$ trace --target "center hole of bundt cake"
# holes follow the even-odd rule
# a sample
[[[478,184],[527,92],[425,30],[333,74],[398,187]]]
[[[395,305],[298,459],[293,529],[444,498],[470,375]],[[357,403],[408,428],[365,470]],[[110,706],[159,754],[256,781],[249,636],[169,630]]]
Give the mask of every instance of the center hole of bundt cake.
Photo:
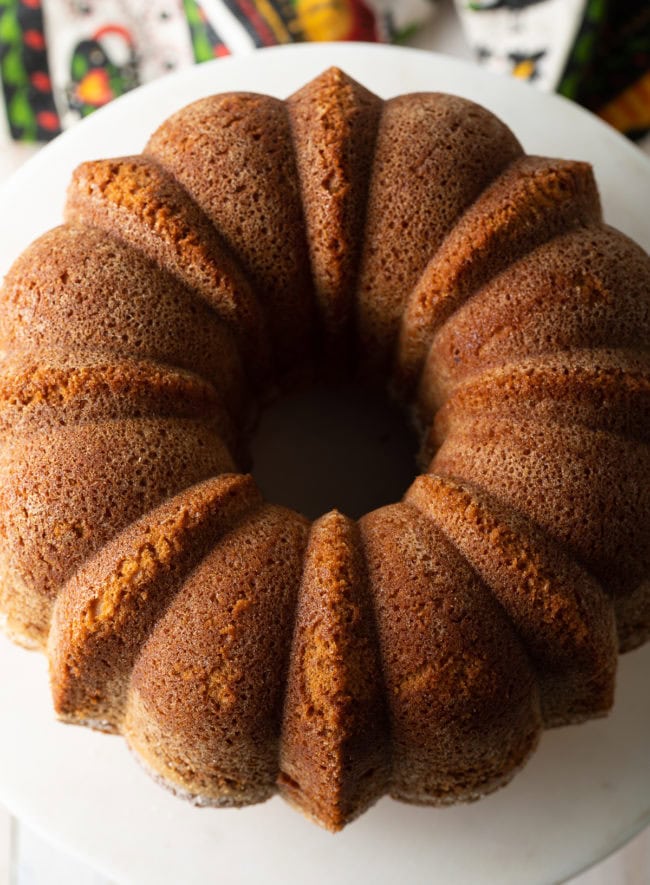
[[[272,403],[262,414],[251,447],[254,475],[266,499],[292,508],[312,519],[332,509],[336,509],[353,518],[401,498],[415,474],[417,443],[402,412],[383,393],[356,386],[319,387],[285,396]]]

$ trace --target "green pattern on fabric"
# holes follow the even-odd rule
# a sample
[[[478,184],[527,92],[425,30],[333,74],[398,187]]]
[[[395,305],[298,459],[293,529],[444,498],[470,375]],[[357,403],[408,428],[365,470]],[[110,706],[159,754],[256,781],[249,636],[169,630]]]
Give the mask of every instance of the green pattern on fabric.
[[[183,7],[189,28],[194,57],[197,63],[213,60],[215,56],[214,48],[216,43],[220,43],[219,39],[202,15],[196,0],[183,0]]]
[[[418,25],[414,23],[403,28],[395,32],[392,38],[394,43],[400,44],[404,44],[418,33],[419,29]]]
[[[71,74],[74,80],[81,81],[87,72],[88,68],[88,62],[81,56],[74,54],[71,63]]]
[[[23,90],[16,92],[9,104],[9,116],[14,126],[22,131],[22,138],[26,141],[36,141],[37,129],[36,120],[29,102]]]
[[[28,96],[29,88],[29,72],[25,69],[22,47],[22,31],[18,18],[18,10],[19,0],[4,0],[0,5],[0,73],[3,83],[8,121],[13,137],[26,141],[36,141],[38,129],[35,115],[31,107]]]
[[[3,78],[6,84],[11,86],[18,87],[25,83],[25,73],[20,50],[16,47],[9,50],[3,60],[2,69]]]
[[[593,42],[587,58],[581,57],[573,67],[569,65],[558,91],[598,114],[605,106],[609,107],[609,122],[613,122],[612,107],[618,105],[619,111],[615,125],[629,137],[641,137],[646,131],[648,115],[639,109],[636,118],[623,101],[617,103],[617,99],[642,79],[650,70],[650,5],[647,0],[610,0],[609,4],[601,0],[593,0],[590,6],[591,21],[597,15],[601,16],[600,26],[589,35]],[[584,51],[581,45],[576,48]]]
[[[558,93],[570,99],[575,100],[590,69],[608,12],[608,0],[588,0],[578,33],[557,89]]]
[[[7,8],[5,13],[0,21],[0,40],[4,43],[18,43],[21,37],[21,30],[17,21],[15,10]]]
[[[586,106],[596,110],[615,98],[640,79],[650,68],[650,5],[647,0],[618,0],[612,3],[608,26],[597,49],[596,56],[588,78],[584,82],[578,100]]]

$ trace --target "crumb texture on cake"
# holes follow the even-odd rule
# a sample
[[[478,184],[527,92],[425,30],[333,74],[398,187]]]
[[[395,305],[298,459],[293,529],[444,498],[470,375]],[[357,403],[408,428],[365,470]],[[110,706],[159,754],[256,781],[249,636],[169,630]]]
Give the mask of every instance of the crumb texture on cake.
[[[0,623],[13,640],[48,653],[55,713],[63,720],[121,734],[147,771],[168,789],[200,806],[243,806],[279,794],[319,824],[338,831],[385,794],[406,802],[434,805],[473,800],[508,782],[526,762],[546,728],[605,715],[613,703],[617,655],[648,640],[650,627],[650,259],[638,245],[604,224],[593,170],[583,162],[527,156],[509,128],[486,109],[459,97],[425,92],[382,100],[338,69],[329,69],[284,101],[248,92],[201,98],[163,122],[140,155],[85,162],[72,175],[63,225],[41,236],[14,263],[0,292]],[[279,393],[313,381],[355,379],[386,387],[412,415],[421,436],[421,471],[401,500],[354,520],[334,510],[314,521],[264,500],[247,470],[246,437],[254,410]]]

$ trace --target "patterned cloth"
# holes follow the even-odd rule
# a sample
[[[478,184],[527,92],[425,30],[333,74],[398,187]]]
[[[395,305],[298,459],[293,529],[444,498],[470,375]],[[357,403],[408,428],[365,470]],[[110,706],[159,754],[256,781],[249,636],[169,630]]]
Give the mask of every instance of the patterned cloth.
[[[69,125],[139,84],[190,64],[262,46],[299,41],[348,40],[403,42],[435,12],[435,0],[0,0],[0,141],[48,141]],[[480,64],[528,80],[543,89],[559,91],[583,104],[632,137],[650,129],[650,0],[455,0],[465,34]]]

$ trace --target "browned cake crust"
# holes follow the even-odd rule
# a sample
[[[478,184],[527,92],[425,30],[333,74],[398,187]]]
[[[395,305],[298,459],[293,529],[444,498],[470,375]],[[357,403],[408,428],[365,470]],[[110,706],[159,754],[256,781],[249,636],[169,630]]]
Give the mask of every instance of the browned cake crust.
[[[409,388],[420,375],[428,344],[437,330],[482,284],[538,245],[567,230],[601,220],[599,196],[591,167],[585,163],[526,156],[512,163],[472,204],[454,226],[427,266],[412,292],[403,317],[398,355],[398,380]]]
[[[69,185],[65,211],[65,219],[72,225],[97,227],[135,247],[178,278],[183,283],[205,299],[232,331],[242,351],[246,368],[256,383],[263,383],[270,370],[270,353],[265,321],[259,302],[247,280],[215,228],[178,183],[149,158],[141,156],[87,162],[77,168]]]
[[[435,475],[424,475],[415,480],[404,499],[427,515],[445,534],[486,582],[525,644],[537,672],[544,722],[547,726],[561,724],[605,713],[612,704],[616,658],[615,622],[611,604],[600,585],[534,525],[473,488]]]
[[[96,353],[78,354],[58,350],[35,353],[15,351],[0,364],[0,436],[13,433],[25,434],[36,431],[53,430],[62,427],[118,419],[159,416],[197,419],[211,416],[215,428],[228,443],[235,440],[235,429],[215,387],[203,378],[193,373],[149,361],[124,358],[119,362]]]
[[[632,350],[637,358],[647,358],[650,335],[650,263],[645,252],[628,238],[612,228],[589,226],[553,239],[528,254],[490,281],[452,315],[432,341],[427,363],[421,377],[419,405],[425,423],[453,390],[454,385],[473,374],[493,366],[512,365],[536,356],[569,357],[567,351],[621,348]]]
[[[154,779],[198,805],[240,806],[279,794],[331,831],[341,829],[385,793],[407,802],[439,805],[476,798],[507,782],[531,754],[544,728],[605,715],[613,703],[617,654],[650,638],[650,258],[625,236],[603,225],[593,172],[585,163],[526,156],[512,133],[488,111],[454,95],[418,94],[383,101],[334,68],[283,101],[262,95],[236,93],[201,99],[162,123],[142,155],[82,164],[70,184],[65,225],[42,236],[15,262],[0,293],[0,622],[16,640],[48,652],[55,710],[62,720],[120,733]],[[303,382],[314,374],[384,383],[412,413],[421,435],[422,470],[401,501],[353,520],[335,510],[314,521],[265,501],[244,466],[246,434],[253,410],[279,388]]]
[[[109,731],[118,731],[124,719],[131,670],[152,629],[190,573],[210,550],[218,537],[228,531],[253,508],[261,505],[260,495],[250,477],[234,474],[224,474],[185,490],[152,512],[142,517],[85,564],[65,587],[57,602],[50,632],[50,652],[53,700],[59,716],[70,721],[85,722]]]
[[[198,804],[239,805],[265,800],[276,791],[282,706],[297,592],[308,529],[307,519],[274,505],[263,505],[246,517],[218,542],[190,575],[152,631],[131,673],[124,732],[130,745],[168,786],[190,794]]]
[[[337,831],[386,791],[390,772],[389,738],[384,698],[385,688],[381,673],[368,579],[357,526],[353,521],[335,511],[320,518],[312,526],[303,567],[284,708],[279,783],[280,793],[312,818]]]
[[[331,69],[288,98],[287,104],[296,152],[296,161],[301,190],[306,232],[318,314],[318,326],[323,337],[324,363],[327,374],[346,375],[354,349],[354,291],[362,246],[366,209],[376,136],[382,107],[381,100],[337,69]]]
[[[433,460],[430,471],[476,483],[514,510],[526,515],[564,546],[599,579],[610,594],[625,596],[646,582],[650,566],[650,483],[638,478],[650,476],[650,445],[617,434],[588,429],[577,424],[562,426],[560,447],[558,443],[559,425],[550,422],[518,421],[482,416],[464,419],[463,425],[448,436]],[[619,618],[618,625],[622,643],[627,645],[627,626]],[[603,524],[606,520],[607,532],[603,535]]]
[[[378,131],[368,203],[363,253],[357,292],[357,306],[360,346],[364,360],[374,372],[386,367],[399,332],[401,316],[410,293],[430,259],[462,213],[505,168],[522,153],[520,145],[507,127],[483,108],[459,97],[434,93],[422,93],[397,97],[385,102]]]
[[[311,349],[313,297],[301,202],[288,114],[285,103],[267,96],[245,93],[230,93],[199,100],[170,117],[150,138],[145,151],[182,185],[213,224],[247,273],[267,315],[275,354],[282,370],[291,374],[296,361],[305,359]]]
[[[569,353],[545,355],[489,368],[459,384],[438,411],[427,438],[421,462],[427,466],[435,451],[451,433],[469,417],[490,416],[518,420],[532,419],[557,425],[579,424],[593,430],[603,430],[633,438],[646,443],[650,442],[650,352],[600,349],[586,350],[575,349]],[[602,409],[603,401],[607,401],[607,409]]]
[[[41,645],[46,641],[52,602],[63,584],[83,562],[125,526],[178,491],[202,479],[236,468],[219,434],[202,423],[183,419],[141,418],[110,421],[63,427],[54,434],[48,431],[10,438],[0,449],[0,558],[3,579],[0,585],[0,606],[7,614],[12,632],[25,631],[27,641]],[[22,617],[22,602],[26,593],[34,597],[27,620]]]
[[[0,345],[9,351],[19,349],[31,352],[54,349],[66,351],[100,353],[112,356],[150,359],[196,372],[215,384],[235,415],[241,416],[245,391],[241,359],[231,334],[204,302],[167,273],[126,245],[95,229],[63,226],[46,233],[31,245],[15,263],[5,279],[3,291],[3,324],[0,336]]]
[[[361,520],[361,530],[374,600],[386,701],[389,711],[392,771],[389,791],[394,798],[421,804],[446,804],[460,800],[471,800],[507,782],[535,747],[542,726],[539,692],[528,657],[508,620],[476,573],[430,521],[407,504],[398,504],[375,511]]]

